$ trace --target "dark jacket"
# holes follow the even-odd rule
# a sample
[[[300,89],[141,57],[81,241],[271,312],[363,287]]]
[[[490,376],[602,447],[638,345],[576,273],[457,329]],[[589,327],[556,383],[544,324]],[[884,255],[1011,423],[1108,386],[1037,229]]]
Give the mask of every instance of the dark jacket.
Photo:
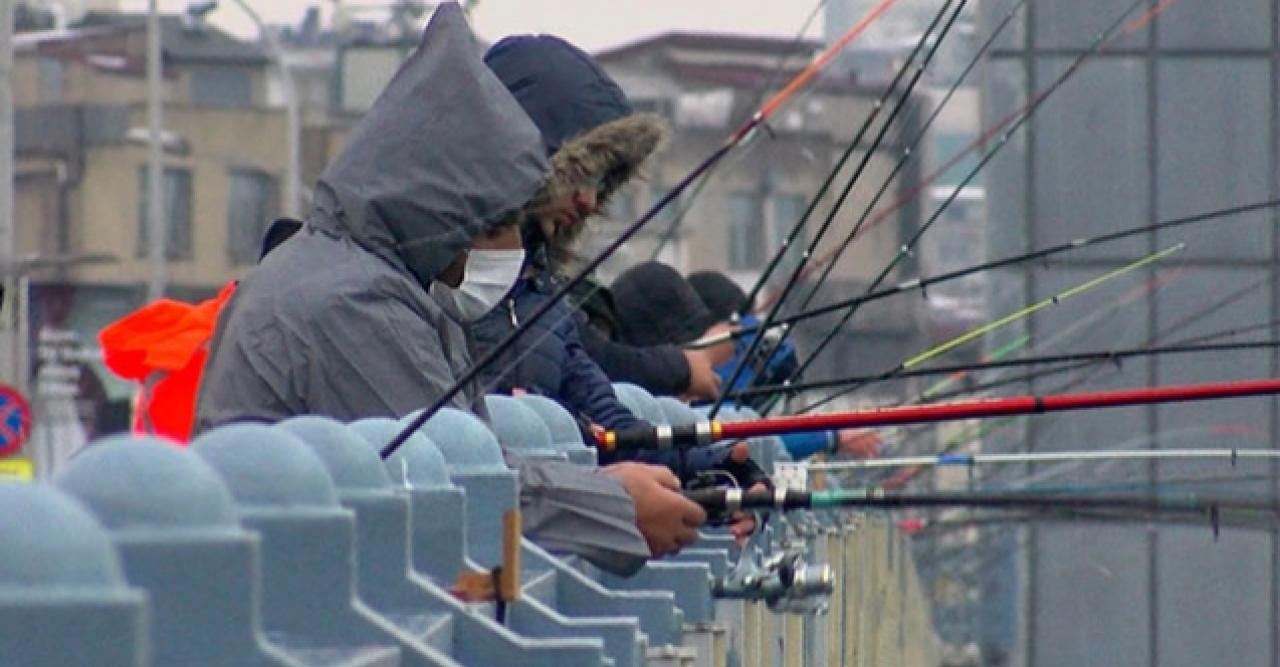
[[[635,173],[661,140],[664,126],[647,114],[635,114],[623,92],[587,54],[559,38],[543,35],[509,37],[494,45],[484,56],[487,64],[538,127],[552,168],[545,192],[552,198],[584,189],[596,190],[603,199]],[[639,421],[615,398],[607,376],[585,350],[579,326],[585,323],[572,302],[557,304],[506,352],[501,365],[492,367],[484,381],[491,391],[509,392],[518,388],[551,397],[579,417],[609,428],[627,428]],[[474,329],[481,350],[496,347],[527,317],[542,307],[557,290],[557,275],[564,272],[572,258],[572,244],[585,222],[554,238],[545,238],[537,221],[530,218],[522,221],[522,232],[529,257],[527,272],[531,275],[515,287],[504,303],[484,317]]]
[[[654,395],[677,396],[688,388],[691,378],[687,360],[679,346],[668,344],[641,346],[629,345],[618,340],[619,317],[610,289],[589,280],[575,299],[586,318],[581,330],[584,348],[613,381],[630,383],[643,387]]]
[[[586,54],[554,36],[512,36],[495,44],[484,58],[540,130],[554,173],[547,186],[548,197],[581,187],[598,187],[602,205],[606,205],[608,196],[637,172],[642,162],[654,149],[664,134],[662,123],[650,114],[635,114],[621,89]],[[589,280],[573,301],[587,316],[579,319],[579,335],[585,350],[612,380],[636,383],[657,394],[674,395],[683,392],[689,384],[689,370],[683,354],[675,346],[634,347],[613,339],[612,314],[607,292]],[[531,259],[541,276],[567,273],[574,258],[573,245],[583,226],[579,226],[571,233],[555,239],[542,239],[540,231],[526,227],[526,243]]]
[[[570,304],[563,302],[557,304],[486,370],[481,382],[489,393],[508,393],[520,389],[554,399],[574,415],[610,429],[621,429],[636,425],[640,422],[615,396],[609,379],[584,349],[579,333],[579,317]],[[543,306],[554,292],[554,286],[536,278],[525,278],[519,282],[505,301],[474,325],[473,331],[479,349],[489,349],[506,339],[521,321]]]

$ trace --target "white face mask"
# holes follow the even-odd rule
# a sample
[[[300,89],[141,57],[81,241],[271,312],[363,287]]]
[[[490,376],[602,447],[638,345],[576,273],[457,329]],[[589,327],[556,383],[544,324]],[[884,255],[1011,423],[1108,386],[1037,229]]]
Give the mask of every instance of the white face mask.
[[[519,279],[525,260],[524,249],[510,250],[482,250],[472,249],[469,253],[465,268],[464,278],[459,288],[448,290],[460,318],[467,322],[476,321],[498,305]]]

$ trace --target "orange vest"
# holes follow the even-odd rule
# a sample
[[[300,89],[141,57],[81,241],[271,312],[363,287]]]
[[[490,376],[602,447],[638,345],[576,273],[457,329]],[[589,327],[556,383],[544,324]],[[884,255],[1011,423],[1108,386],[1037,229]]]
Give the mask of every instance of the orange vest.
[[[104,328],[98,335],[107,367],[119,377],[142,384],[135,410],[134,432],[149,432],[186,443],[190,438],[194,422],[197,392],[219,312],[234,292],[236,282],[231,282],[224,287],[216,297],[195,305],[169,299],[161,299],[145,306]]]

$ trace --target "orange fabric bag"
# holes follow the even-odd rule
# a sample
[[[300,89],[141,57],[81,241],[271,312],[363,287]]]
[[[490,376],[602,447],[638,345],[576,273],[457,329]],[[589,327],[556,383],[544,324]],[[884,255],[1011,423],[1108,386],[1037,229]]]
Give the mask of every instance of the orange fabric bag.
[[[219,313],[235,291],[236,282],[225,285],[216,297],[195,305],[170,299],[162,299],[147,305],[104,328],[98,335],[107,367],[119,377],[142,384],[135,411],[134,431],[162,435],[185,444],[190,439],[194,421],[197,392]]]

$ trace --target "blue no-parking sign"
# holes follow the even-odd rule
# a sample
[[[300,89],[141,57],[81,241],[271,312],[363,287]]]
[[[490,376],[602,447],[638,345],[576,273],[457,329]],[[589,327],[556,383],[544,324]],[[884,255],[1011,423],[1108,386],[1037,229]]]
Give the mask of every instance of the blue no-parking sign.
[[[6,385],[0,385],[0,457],[7,456],[16,452],[30,437],[32,424],[30,408],[26,399],[15,389]]]

